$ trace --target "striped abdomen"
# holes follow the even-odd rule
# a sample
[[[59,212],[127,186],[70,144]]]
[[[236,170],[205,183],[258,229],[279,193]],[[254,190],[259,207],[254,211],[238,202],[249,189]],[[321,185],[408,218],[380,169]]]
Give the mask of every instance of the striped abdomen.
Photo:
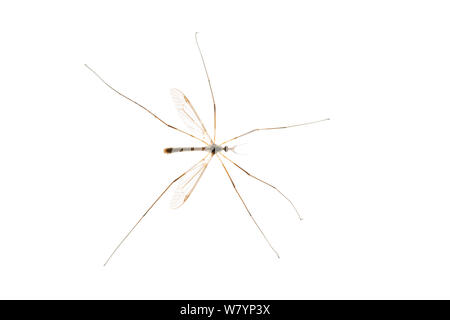
[[[194,151],[209,151],[208,147],[177,147],[173,148],[166,148],[164,149],[164,153],[170,154],[171,153],[179,152]]]

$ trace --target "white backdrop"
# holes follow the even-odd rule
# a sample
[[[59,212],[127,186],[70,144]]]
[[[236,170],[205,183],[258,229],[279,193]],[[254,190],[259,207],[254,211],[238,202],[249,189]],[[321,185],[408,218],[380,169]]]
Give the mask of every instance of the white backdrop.
[[[449,160],[448,137],[450,70],[450,9],[447,1],[103,1],[78,1],[71,4],[59,1],[21,1],[0,4],[0,298],[144,298],[148,299],[241,298],[290,299],[313,298],[450,298],[449,218]],[[244,168],[278,187],[297,205],[305,219],[300,223],[291,207],[278,193],[230,167],[230,171],[254,215],[282,258],[275,257],[245,211],[218,161],[213,161],[189,201],[177,211],[169,209],[170,194],[162,198],[105,268],[102,264],[115,246],[169,182],[199,159],[200,153],[164,155],[163,147],[199,145],[164,126],[141,109],[111,91],[83,66],[86,62],[115,87],[146,106],[169,123],[182,126],[170,101],[169,88],[178,87],[189,97],[208,127],[212,128],[212,104],[193,34],[197,31],[209,71],[218,107],[218,141],[254,128],[297,123],[331,117],[331,121],[295,129],[256,133],[245,139],[248,154],[232,157]]]

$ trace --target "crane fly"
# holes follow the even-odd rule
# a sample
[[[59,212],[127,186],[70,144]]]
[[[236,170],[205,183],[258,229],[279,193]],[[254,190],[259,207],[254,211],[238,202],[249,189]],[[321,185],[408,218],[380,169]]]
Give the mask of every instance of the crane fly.
[[[164,153],[169,154],[180,152],[192,152],[196,151],[205,152],[206,154],[203,158],[186,171],[173,180],[156,199],[122,239],[113,251],[104,264],[106,265],[128,237],[142,220],[167,191],[174,185],[175,190],[170,204],[173,209],[178,208],[184,204],[192,194],[212,159],[216,156],[224,170],[242,204],[255,225],[268,245],[279,259],[279,255],[258,224],[249,209],[237,188],[235,183],[228,170],[225,164],[226,162],[236,167],[250,177],[274,189],[288,201],[295,211],[299,219],[302,219],[297,209],[291,200],[287,197],[277,188],[271,184],[253,175],[224,154],[230,151],[235,151],[236,146],[229,145],[229,143],[249,134],[259,131],[284,129],[302,126],[329,120],[329,118],[315,121],[285,126],[261,128],[254,129],[227,140],[220,143],[216,143],[216,103],[205,61],[198,42],[197,33],[195,33],[195,39],[200,55],[210,90],[213,105],[214,117],[214,131],[212,136],[209,134],[195,109],[187,97],[179,89],[171,89],[170,92],[177,111],[185,126],[184,130],[178,128],[166,122],[147,108],[123,94],[111,86],[92,69],[88,65],[84,65],[107,86],[119,95],[137,105],[163,124],[170,128],[186,135],[202,143],[202,146],[184,147],[170,147],[164,149]]]

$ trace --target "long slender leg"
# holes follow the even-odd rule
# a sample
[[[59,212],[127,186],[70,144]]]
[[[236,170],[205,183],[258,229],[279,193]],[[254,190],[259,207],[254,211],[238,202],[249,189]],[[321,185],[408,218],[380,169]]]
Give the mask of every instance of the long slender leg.
[[[320,120],[298,124],[286,126],[277,127],[265,128],[259,128],[251,130],[243,134],[237,136],[233,138],[220,143],[220,145],[222,145],[229,142],[249,134],[258,131],[266,130],[270,130],[285,129],[295,127],[307,125],[317,123],[324,121],[331,120],[328,118]]]
[[[147,214],[160,199],[167,191],[173,184],[185,175],[190,171],[197,165],[205,159],[208,155],[207,155],[193,166],[182,174],[172,181],[150,206],[136,223],[120,242],[108,258],[104,264],[105,267],[107,264],[113,256],[123,243],[134,230]]]
[[[279,259],[280,257],[278,253],[274,248],[262,230],[259,226],[255,219],[249,210],[247,206],[242,197],[238,191],[233,180],[230,175],[225,165],[221,159],[222,158],[218,157],[225,171],[231,182],[233,187],[244,206],[249,215],[260,232],[270,247],[274,252]]]
[[[251,174],[236,163],[230,159],[226,156],[222,154],[219,156],[222,156],[234,165],[245,173],[249,176],[271,187],[274,189],[279,193],[289,202],[296,212],[299,219],[302,220],[302,218],[299,213],[297,209],[294,205],[292,201],[286,196],[277,188],[271,184]]]
[[[202,61],[207,78],[211,94],[213,103],[214,111],[214,136],[213,143],[215,143],[216,135],[216,104],[212,88],[210,79],[206,66],[200,47],[198,43],[198,41],[197,36],[198,32],[195,33],[195,38],[198,49],[199,50]]]
[[[137,105],[149,113],[158,120],[168,127],[175,130],[187,135],[200,141],[207,145],[208,145],[208,143],[202,139],[199,138],[193,135],[175,127],[167,123],[160,118],[148,109],[142,105],[130,98],[120,92],[114,88],[110,85],[102,78],[91,68],[86,64],[85,65],[86,69],[87,68],[97,77],[107,86],[115,92],[121,96]]]

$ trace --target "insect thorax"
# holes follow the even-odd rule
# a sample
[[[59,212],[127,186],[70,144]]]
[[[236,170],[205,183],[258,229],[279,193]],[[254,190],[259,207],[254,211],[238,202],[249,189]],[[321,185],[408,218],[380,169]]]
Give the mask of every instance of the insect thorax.
[[[208,146],[209,151],[214,155],[215,154],[224,150],[224,148],[222,146],[214,144],[212,144]]]

